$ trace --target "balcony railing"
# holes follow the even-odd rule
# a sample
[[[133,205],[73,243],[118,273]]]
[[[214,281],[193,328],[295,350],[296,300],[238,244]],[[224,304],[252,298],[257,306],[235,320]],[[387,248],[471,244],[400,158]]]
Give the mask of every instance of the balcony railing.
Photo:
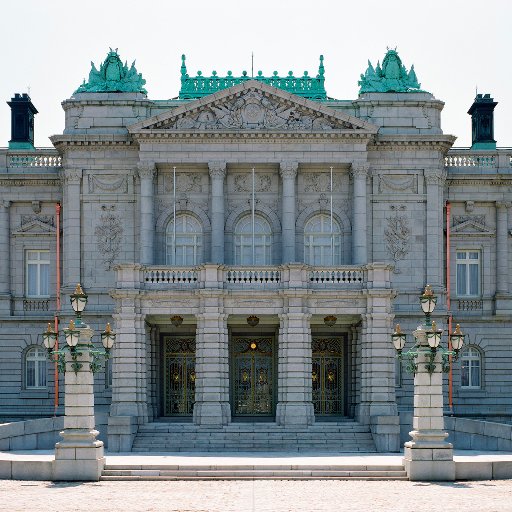
[[[512,171],[512,149],[507,148],[494,150],[476,150],[457,148],[450,150],[445,158],[445,167],[448,169],[459,169],[471,172],[471,170],[486,170],[490,171],[500,169]]]
[[[29,167],[40,168],[59,168],[62,164],[62,158],[54,148],[41,148],[34,151],[10,150],[7,153],[7,168],[25,168]]]
[[[382,263],[376,263],[363,266],[316,267],[295,263],[277,266],[233,266],[206,264],[194,267],[150,266],[123,264],[117,266],[117,288],[132,288],[152,290],[217,288],[238,290],[243,289],[285,289],[289,288],[308,289],[363,289],[367,287],[390,287],[389,266]]]

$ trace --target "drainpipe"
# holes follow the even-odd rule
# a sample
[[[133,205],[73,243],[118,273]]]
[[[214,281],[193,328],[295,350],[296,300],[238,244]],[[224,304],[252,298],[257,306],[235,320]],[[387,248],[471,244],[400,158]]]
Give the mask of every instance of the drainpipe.
[[[451,296],[451,286],[450,263],[450,229],[451,207],[450,203],[447,200],[446,205],[446,276],[447,286],[446,284],[447,297],[446,301],[448,317],[448,334],[452,333],[452,324],[451,301],[450,294]],[[453,379],[452,356],[449,356],[450,368],[448,378],[448,397],[450,414],[453,414]],[[448,348],[451,352],[452,349],[450,336],[448,336]]]
[[[59,330],[59,320],[58,315],[61,309],[60,291],[61,287],[60,255],[60,223],[61,207],[60,203],[56,203],[55,207],[56,213],[56,308],[54,318],[54,329],[57,334]],[[59,404],[59,380],[58,365],[55,361],[54,372],[54,417],[56,416]],[[59,350],[58,343],[58,334],[56,338],[55,350]]]

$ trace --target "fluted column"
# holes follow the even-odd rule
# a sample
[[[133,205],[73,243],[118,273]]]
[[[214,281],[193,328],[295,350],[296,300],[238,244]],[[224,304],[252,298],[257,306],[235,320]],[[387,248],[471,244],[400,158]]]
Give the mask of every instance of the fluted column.
[[[63,228],[63,286],[67,288],[74,288],[81,280],[81,204],[80,195],[82,175],[82,169],[70,168],[62,170],[62,176],[64,185],[63,190],[63,208],[62,212]]]
[[[427,197],[425,217],[426,221],[426,259],[427,283],[438,289],[443,285],[443,270],[444,266],[443,247],[443,193],[446,176],[444,169],[433,168],[424,170],[426,186]]]
[[[358,265],[367,263],[367,179],[369,168],[369,163],[362,161],[357,161],[352,163],[351,174],[353,181],[353,208],[352,231],[352,244],[353,252],[352,263]]]
[[[510,206],[510,203],[502,202],[496,202],[497,227],[496,236],[497,255],[496,274],[496,283],[497,281],[496,293],[500,295],[506,295],[509,293],[508,274],[508,210]]]
[[[226,162],[209,162],[208,166],[211,182],[211,250],[210,261],[217,264],[222,264],[224,261],[224,206],[225,202],[224,193],[224,182],[226,174]]]
[[[280,173],[282,180],[282,216],[281,220],[282,224],[282,257],[281,261],[284,263],[290,263],[296,261],[295,247],[296,243],[296,234],[295,230],[296,216],[296,179],[298,166],[297,162],[286,161],[280,163]]]
[[[137,167],[138,173],[140,180],[140,263],[149,265],[153,264],[154,252],[154,194],[153,183],[156,170],[154,162],[140,162]]]

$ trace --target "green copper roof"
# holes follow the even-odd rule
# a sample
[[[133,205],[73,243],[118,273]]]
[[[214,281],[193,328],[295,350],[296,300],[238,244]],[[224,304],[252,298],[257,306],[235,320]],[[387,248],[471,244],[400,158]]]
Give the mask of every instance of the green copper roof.
[[[238,77],[233,76],[231,71],[228,71],[226,78],[218,76],[215,70],[210,77],[203,76],[200,70],[195,77],[190,77],[187,72],[185,61],[186,57],[182,54],[181,77],[181,88],[179,94],[179,99],[195,99],[203,97],[244,82],[250,80],[255,80],[311,100],[323,100],[327,99],[324,83],[325,80],[324,75],[323,56],[321,54],[319,68],[316,77],[309,76],[307,70],[302,77],[297,77],[293,76],[293,72],[289,71],[288,76],[282,77],[278,76],[278,72],[274,71],[272,77],[265,77],[260,70],[256,76],[249,76],[247,72],[243,71],[242,76]]]

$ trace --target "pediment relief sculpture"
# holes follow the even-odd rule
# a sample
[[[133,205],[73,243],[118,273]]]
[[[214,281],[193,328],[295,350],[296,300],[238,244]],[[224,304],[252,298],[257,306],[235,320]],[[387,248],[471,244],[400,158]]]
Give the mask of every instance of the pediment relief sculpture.
[[[460,235],[469,236],[495,236],[495,231],[487,227],[485,223],[485,215],[458,215],[453,217],[453,226],[451,230],[451,235],[454,236]]]
[[[218,130],[261,130],[284,131],[306,131],[321,132],[337,130],[347,130],[374,133],[378,132],[376,127],[359,119],[327,107],[320,103],[295,96],[258,82],[247,82],[219,92],[201,99],[192,101],[167,113],[156,116],[131,126],[129,132],[142,134],[147,130],[174,130],[178,131],[197,130],[205,131]]]

